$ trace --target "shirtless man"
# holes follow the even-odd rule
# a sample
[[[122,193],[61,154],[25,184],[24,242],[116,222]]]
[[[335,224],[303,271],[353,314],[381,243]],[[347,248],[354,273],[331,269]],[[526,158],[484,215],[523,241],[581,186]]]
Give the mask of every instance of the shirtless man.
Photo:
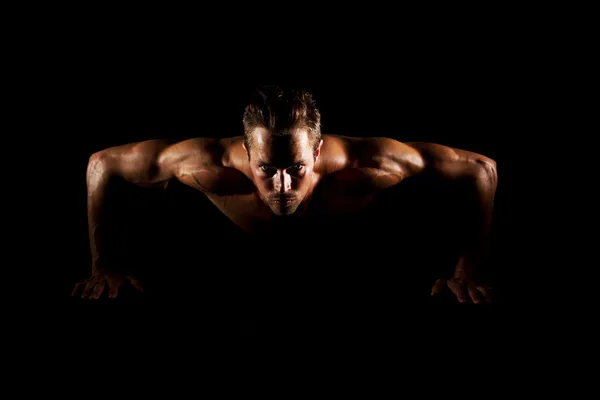
[[[468,182],[472,192],[476,194],[478,207],[474,207],[473,232],[461,248],[453,276],[449,279],[438,279],[432,286],[432,296],[447,286],[460,302],[480,303],[490,297],[489,289],[475,278],[480,261],[486,256],[497,179],[496,164],[492,159],[475,153],[430,143],[404,143],[388,138],[359,138],[321,134],[319,113],[310,94],[302,91],[287,91],[272,87],[259,90],[255,99],[246,108],[243,116],[244,136],[221,139],[195,138],[175,143],[168,141],[152,140],[109,148],[90,156],[87,173],[89,231],[92,256],[92,277],[76,285],[72,295],[98,300],[106,290],[110,298],[116,297],[122,283],[129,282],[142,291],[141,282],[133,277],[121,275],[106,265],[103,250],[102,216],[108,183],[115,178],[140,186],[166,188],[168,182],[175,179],[200,191],[233,222],[247,232],[275,232],[283,227],[280,221],[308,219],[313,215],[359,212],[381,193],[411,177],[427,172],[449,182]]]

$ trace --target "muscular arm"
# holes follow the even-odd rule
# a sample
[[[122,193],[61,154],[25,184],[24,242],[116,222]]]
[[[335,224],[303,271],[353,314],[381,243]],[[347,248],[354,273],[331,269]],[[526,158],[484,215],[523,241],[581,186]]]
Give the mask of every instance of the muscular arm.
[[[436,176],[442,180],[456,184],[458,194],[468,207],[464,207],[469,215],[464,215],[462,232],[466,233],[460,244],[458,251],[461,256],[461,262],[479,260],[485,256],[488,250],[488,244],[497,179],[497,169],[495,161],[480,154],[436,144],[415,142],[403,143],[390,138],[351,138],[343,137],[343,142],[349,156],[347,164],[355,170],[360,170],[370,186],[382,191],[396,185],[408,177],[426,174]],[[358,174],[348,175],[354,179]]]
[[[90,157],[87,172],[88,204],[88,219],[93,268],[102,264],[102,246],[104,234],[103,229],[103,216],[107,199],[107,190],[109,183],[117,179],[143,187],[166,188],[170,180],[176,179],[207,194],[224,194],[246,190],[249,182],[236,168],[226,165],[233,164],[237,156],[230,151],[234,147],[236,138],[221,139],[203,138],[196,138],[176,143],[164,140],[152,140],[110,148],[94,154]]]
[[[467,226],[466,234],[462,241],[459,250],[460,259],[456,271],[462,271],[471,264],[480,262],[487,254],[489,249],[489,237],[493,211],[494,201],[498,178],[496,162],[491,159],[480,154],[431,143],[406,143],[411,147],[418,151],[423,161],[422,168],[415,173],[425,172],[432,173],[441,178],[453,182],[461,183],[464,190],[465,201],[471,206],[467,210],[468,215],[464,215],[464,221]]]
[[[423,167],[415,173],[424,172],[429,172],[445,180],[456,183],[461,189],[460,197],[466,206],[461,208],[462,212],[460,222],[461,227],[457,227],[457,231],[460,235],[458,239],[458,259],[453,276],[449,279],[438,279],[433,286],[431,294],[435,296],[446,284],[457,298],[459,302],[466,302],[469,297],[474,303],[481,303],[481,294],[490,301],[490,294],[486,287],[480,280],[479,274],[488,254],[490,230],[492,219],[494,200],[498,180],[497,167],[495,161],[480,154],[429,143],[407,143],[413,148],[418,151],[423,160]]]
[[[175,176],[177,164],[177,160],[169,154],[173,143],[166,141],[152,140],[109,148],[93,154],[89,160],[86,177],[87,191],[88,226],[89,232],[93,271],[103,263],[103,239],[105,235],[103,231],[106,205],[109,185],[118,178],[136,185],[147,187],[165,188],[169,180]]]
[[[403,143],[387,138],[375,139],[378,168],[394,179],[387,179],[392,183],[400,181],[408,177],[426,173],[452,183],[456,183],[457,193],[465,207],[461,207],[460,226],[456,226],[456,233],[460,234],[457,251],[459,256],[452,282],[448,284],[460,301],[466,301],[464,290],[456,286],[456,282],[471,282],[479,267],[488,255],[490,230],[494,204],[494,199],[498,181],[497,166],[495,161],[480,154],[431,143]],[[469,294],[474,301],[478,301],[473,287],[468,286]],[[485,295],[485,290],[475,287]]]
[[[175,143],[163,140],[152,140],[105,149],[94,154],[90,158],[87,170],[88,206],[88,220],[92,259],[92,277],[78,283],[71,294],[76,297],[83,289],[82,298],[99,299],[108,284],[110,297],[116,297],[120,286],[127,280],[137,289],[142,290],[141,283],[134,277],[121,275],[118,271],[114,271],[107,265],[105,243],[109,224],[106,223],[107,205],[118,200],[109,195],[110,186],[118,181],[144,187],[166,188],[169,181],[175,178],[205,193],[210,193],[230,190],[232,185],[236,186],[239,175],[234,172],[235,168],[226,167],[223,162],[228,160],[229,154],[227,150],[234,139],[220,139],[198,138]]]

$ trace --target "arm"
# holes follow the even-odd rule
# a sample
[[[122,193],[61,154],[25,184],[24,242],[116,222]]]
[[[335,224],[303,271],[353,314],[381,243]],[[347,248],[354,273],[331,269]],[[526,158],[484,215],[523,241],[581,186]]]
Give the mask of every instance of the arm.
[[[107,205],[114,200],[108,194],[109,189],[116,180],[120,180],[140,186],[147,187],[165,188],[169,181],[176,176],[181,167],[182,162],[189,158],[191,143],[181,142],[175,145],[168,141],[152,140],[148,141],[109,148],[93,154],[89,160],[86,177],[87,191],[88,224],[92,261],[92,276],[76,285],[71,295],[79,295],[82,291],[81,298],[99,299],[107,285],[109,289],[109,297],[116,297],[120,286],[128,279],[137,290],[142,290],[140,281],[132,277],[124,277],[109,268],[106,261],[106,253],[103,247],[106,238],[108,226],[106,222]]]
[[[487,295],[485,288],[477,285],[472,287],[469,282],[475,279],[480,266],[488,255],[490,230],[492,219],[494,200],[498,179],[496,162],[488,157],[475,153],[430,143],[406,143],[412,148],[418,151],[423,161],[421,168],[417,169],[414,173],[427,172],[432,173],[445,180],[464,183],[466,200],[469,201],[468,215],[464,215],[464,221],[466,225],[465,235],[461,239],[458,250],[459,256],[454,275],[448,284],[461,302],[466,301],[465,288],[474,302],[477,298],[476,289]],[[445,281],[439,280],[434,287],[433,294],[437,293],[443,285]],[[466,283],[467,287],[460,288],[461,283]]]
[[[461,183],[459,187],[463,190],[464,200],[469,202],[468,214],[463,222],[467,225],[467,231],[458,251],[460,255],[457,271],[466,271],[484,258],[487,254],[494,199],[498,180],[496,162],[480,154],[431,143],[404,143],[388,138],[370,138],[357,140],[355,154],[359,154],[357,163],[363,170],[371,170],[372,181],[377,189],[385,189],[393,186],[409,177],[427,173],[451,182]]]
[[[107,201],[112,201],[107,195],[109,185],[117,179],[123,180],[140,186],[149,187],[165,188],[169,180],[174,176],[177,163],[169,154],[172,144],[166,141],[153,140],[109,148],[93,154],[88,163],[86,179],[87,187],[88,226],[92,259],[92,273],[96,273],[98,268],[104,265],[103,240],[105,236],[104,227],[104,220]]]
[[[231,167],[227,167],[223,162],[235,159],[228,151],[236,139],[196,138],[177,143],[167,141],[153,140],[110,148],[94,154],[90,157],[87,170],[88,204],[88,219],[92,261],[92,277],[77,284],[72,295],[78,294],[83,287],[83,298],[97,299],[101,296],[107,283],[110,289],[109,297],[116,297],[119,286],[127,279],[137,288],[141,289],[140,283],[132,277],[123,277],[108,268],[106,264],[106,254],[103,245],[107,233],[105,220],[107,204],[113,201],[108,195],[107,190],[113,181],[120,180],[143,187],[166,188],[168,182],[174,178],[207,194],[212,193],[220,194],[240,190],[246,182],[242,173]]]

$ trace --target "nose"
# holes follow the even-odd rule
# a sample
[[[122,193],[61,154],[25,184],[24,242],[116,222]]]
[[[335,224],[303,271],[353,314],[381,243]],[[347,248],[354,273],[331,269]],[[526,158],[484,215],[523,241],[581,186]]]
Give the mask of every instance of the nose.
[[[274,178],[274,188],[278,193],[283,194],[288,193],[291,189],[291,178],[290,174],[285,171],[287,170],[279,170]]]

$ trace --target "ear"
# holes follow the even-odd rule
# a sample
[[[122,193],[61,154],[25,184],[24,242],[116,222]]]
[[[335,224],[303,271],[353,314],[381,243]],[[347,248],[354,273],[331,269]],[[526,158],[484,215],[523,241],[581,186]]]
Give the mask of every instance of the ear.
[[[315,153],[315,160],[319,157],[321,148],[323,144],[323,140],[321,139],[318,147]]]
[[[245,142],[242,142],[243,147],[247,154],[247,155],[249,159],[249,155],[250,155],[247,147],[246,146]]]

